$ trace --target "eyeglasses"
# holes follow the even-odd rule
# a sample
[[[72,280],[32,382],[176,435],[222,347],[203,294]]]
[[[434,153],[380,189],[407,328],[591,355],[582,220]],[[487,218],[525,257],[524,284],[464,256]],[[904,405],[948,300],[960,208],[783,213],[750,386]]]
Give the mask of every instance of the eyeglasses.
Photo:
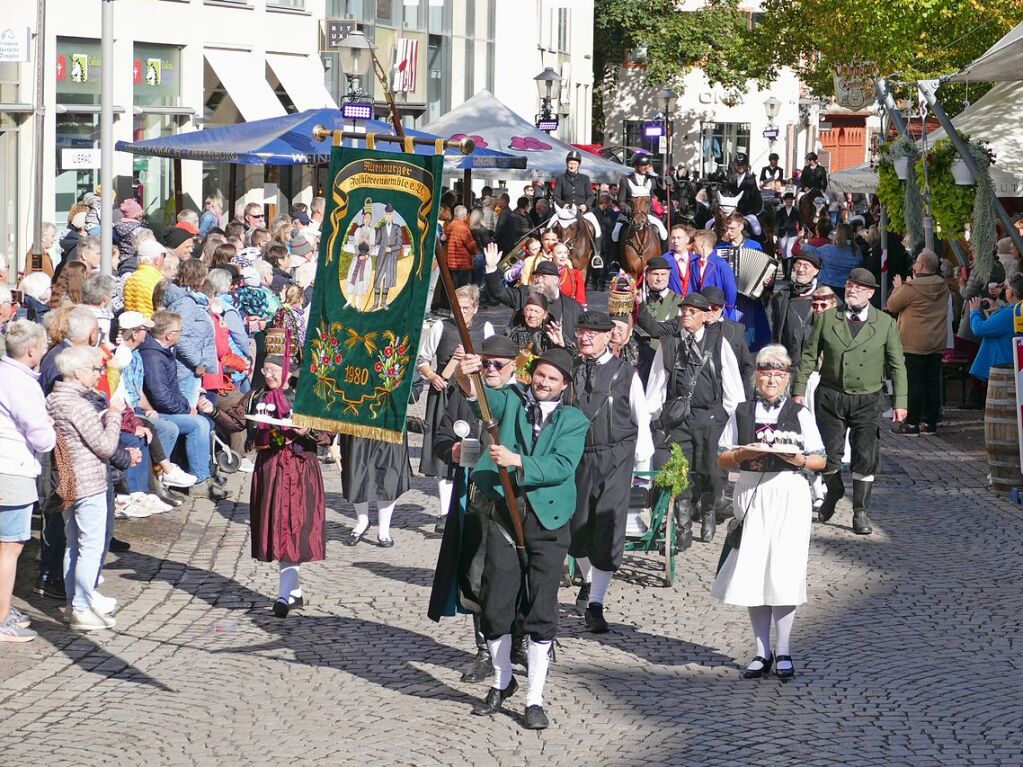
[[[757,376],[771,380],[781,380],[790,374],[786,371],[779,371],[757,370]]]
[[[249,217],[260,219],[264,218],[264,214],[260,213],[258,214],[249,214],[248,213]]]
[[[499,362],[496,360],[483,360],[481,363],[481,368],[485,370],[492,370],[496,372],[501,372],[510,362]]]
[[[98,374],[102,374],[104,372],[105,368],[104,366],[90,366],[92,367],[90,369],[94,372]]]
[[[831,301],[813,301],[810,305],[814,308],[827,308],[831,305]]]
[[[845,288],[846,292],[852,291],[855,292],[860,292],[874,289],[867,286],[852,282],[847,282]]]

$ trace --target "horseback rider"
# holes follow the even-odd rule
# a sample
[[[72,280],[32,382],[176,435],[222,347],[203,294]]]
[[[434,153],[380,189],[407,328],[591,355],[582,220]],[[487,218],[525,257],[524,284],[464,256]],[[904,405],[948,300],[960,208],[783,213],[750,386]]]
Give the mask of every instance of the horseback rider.
[[[601,233],[599,221],[591,211],[594,203],[593,187],[589,176],[578,172],[582,162],[581,152],[573,150],[566,155],[566,172],[556,178],[553,186],[552,197],[556,212],[551,221],[559,220],[563,229],[576,219],[578,213],[592,225],[595,239],[600,237]]]
[[[650,156],[643,152],[638,152],[633,157],[634,172],[621,180],[619,184],[618,201],[620,215],[612,234],[612,241],[618,242],[622,227],[631,220],[634,199],[640,197],[652,198],[654,196],[664,199],[664,188],[661,181],[652,170]],[[668,233],[663,222],[651,212],[647,214],[650,222],[656,229],[661,240],[667,240]]]
[[[811,152],[806,155],[807,164],[802,170],[799,182],[802,189],[809,191],[817,191],[823,194],[826,190],[828,186],[828,177],[826,169],[822,166],[818,165],[818,157],[815,152]]]
[[[736,153],[733,163],[734,172],[730,176],[724,186],[723,190],[726,195],[734,197],[742,193],[742,198],[736,203],[736,210],[744,216],[757,216],[762,212],[763,202],[760,190],[755,177],[749,173],[749,161],[746,153]]]
[[[765,189],[776,183],[781,183],[784,178],[784,169],[778,165],[780,157],[777,153],[771,152],[768,158],[770,164],[762,167],[759,178],[761,187]]]

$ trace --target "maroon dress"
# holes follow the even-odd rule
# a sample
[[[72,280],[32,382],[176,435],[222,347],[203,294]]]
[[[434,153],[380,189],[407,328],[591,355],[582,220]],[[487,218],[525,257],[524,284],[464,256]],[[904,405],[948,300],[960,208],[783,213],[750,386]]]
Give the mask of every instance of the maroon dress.
[[[248,429],[250,439],[257,448],[250,497],[251,541],[252,558],[266,562],[279,561],[297,564],[325,559],[325,506],[323,480],[316,452],[318,445],[329,445],[332,434],[312,431],[302,437],[290,429],[270,428],[247,421],[245,415],[256,412],[256,407],[269,392],[257,390],[250,393],[234,406],[214,412],[213,417],[217,424],[228,431]]]

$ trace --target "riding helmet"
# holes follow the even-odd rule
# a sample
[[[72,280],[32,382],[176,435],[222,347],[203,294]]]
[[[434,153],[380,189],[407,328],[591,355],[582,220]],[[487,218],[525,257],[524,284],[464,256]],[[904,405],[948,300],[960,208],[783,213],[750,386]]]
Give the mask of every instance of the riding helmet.
[[[650,164],[650,156],[643,152],[638,152],[633,156],[632,161],[634,167],[639,167],[646,164]]]
[[[577,162],[582,163],[582,157],[580,152],[576,150],[571,150],[566,157],[566,163],[573,160]]]
[[[818,157],[816,153],[814,152],[809,152],[806,156],[806,160],[807,162],[812,161],[817,161]]]

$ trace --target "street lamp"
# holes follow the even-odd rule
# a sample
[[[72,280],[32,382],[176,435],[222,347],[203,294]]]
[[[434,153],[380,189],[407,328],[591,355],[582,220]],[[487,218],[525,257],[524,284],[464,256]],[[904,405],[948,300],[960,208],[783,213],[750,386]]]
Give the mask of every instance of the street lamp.
[[[672,180],[668,177],[671,152],[671,116],[674,111],[679,94],[666,87],[659,90],[656,95],[662,110],[664,125],[664,147],[662,169],[666,193],[667,211],[667,226],[669,233],[671,229],[671,186]]]
[[[357,101],[365,95],[361,85],[362,78],[367,75],[372,64],[371,58],[371,44],[361,30],[355,29],[343,41],[339,48],[339,58],[347,83],[345,98],[350,101]]]
[[[775,121],[780,112],[781,102],[772,95],[764,101],[764,107],[768,122],[768,128],[763,132],[772,148],[778,136],[778,130],[775,126]]]
[[[557,129],[558,125],[557,117],[552,110],[552,102],[560,100],[562,77],[551,67],[546,67],[541,73],[534,78],[541,104],[540,112],[536,117],[537,128],[549,132]]]

